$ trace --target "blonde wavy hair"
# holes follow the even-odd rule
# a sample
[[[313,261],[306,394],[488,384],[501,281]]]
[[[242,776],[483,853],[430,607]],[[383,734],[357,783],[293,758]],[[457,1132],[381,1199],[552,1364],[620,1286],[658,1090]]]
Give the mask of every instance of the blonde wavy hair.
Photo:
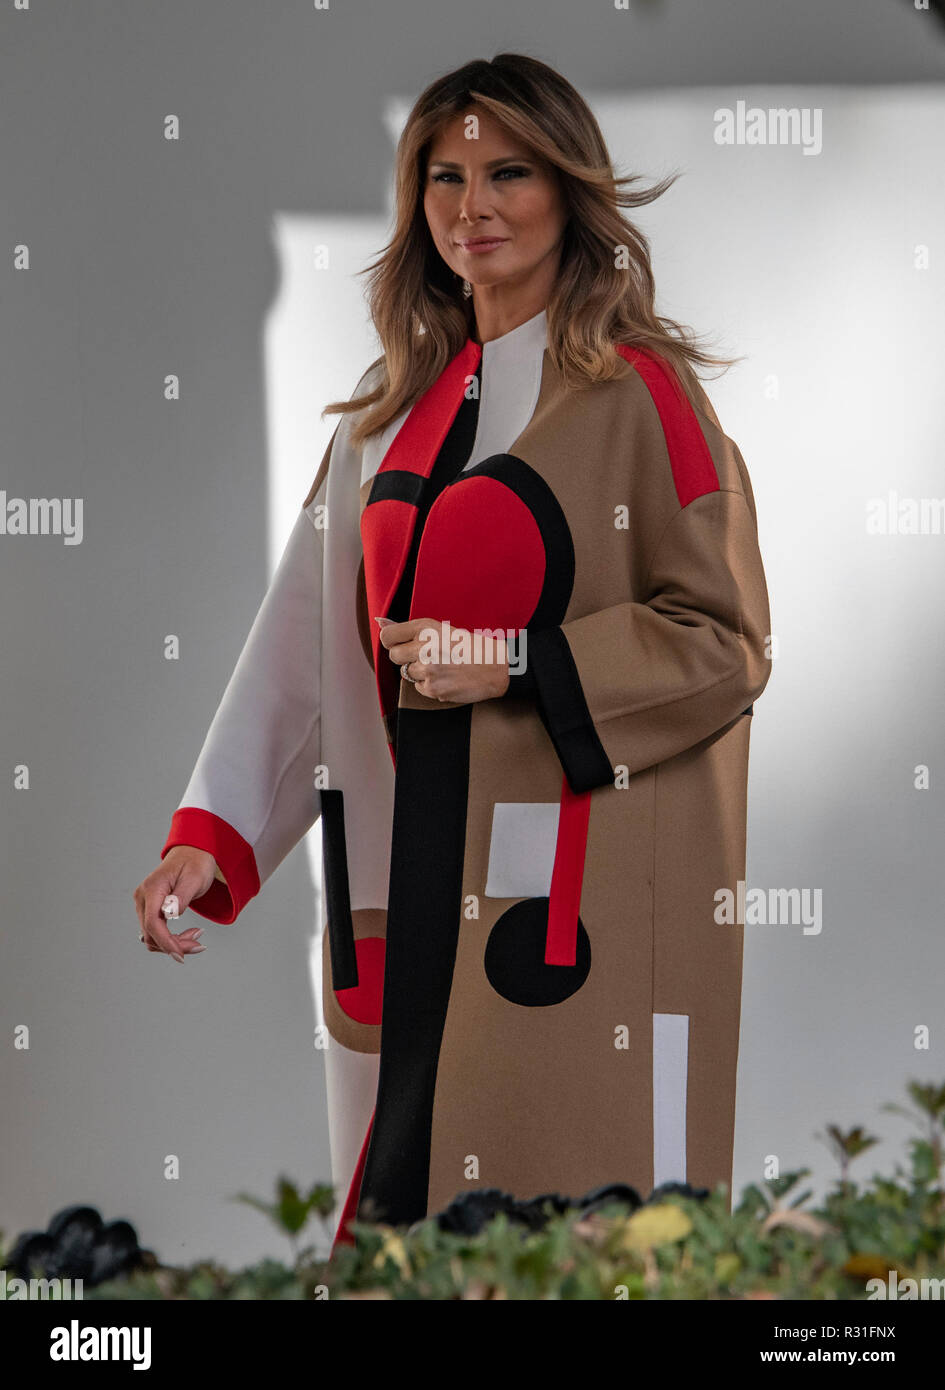
[[[370,367],[386,364],[380,382],[366,395],[329,404],[321,414],[365,411],[351,430],[355,445],[383,429],[431,386],[475,330],[471,299],[462,295],[463,280],[444,262],[429,232],[423,205],[428,152],[442,125],[473,106],[480,106],[557,170],[568,213],[557,280],[547,307],[547,345],[552,362],[570,386],[577,388],[625,374],[626,364],[614,349],[617,343],[651,349],[669,360],[690,395],[696,381],[693,364],[729,368],[737,359],[715,357],[699,346],[691,329],[654,312],[655,288],[648,238],[619,211],[652,203],[677,180],[674,173],[645,189],[633,190],[641,175],[616,177],[598,122],[577,90],[549,65],[526,55],[502,53],[489,60],[475,60],[435,80],[419,96],[408,117],[395,153],[395,232],[377,260],[358,273],[369,276],[367,303],[384,353]],[[626,267],[615,264],[619,252],[625,253]]]

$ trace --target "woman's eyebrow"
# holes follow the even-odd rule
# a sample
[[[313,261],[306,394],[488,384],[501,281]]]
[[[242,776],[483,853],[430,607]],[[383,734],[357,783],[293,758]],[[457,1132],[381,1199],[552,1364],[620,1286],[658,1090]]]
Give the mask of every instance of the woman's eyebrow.
[[[527,157],[523,156],[508,156],[488,161],[484,167],[490,169],[509,162],[522,163],[532,162]],[[446,168],[461,170],[463,166],[457,162],[442,160],[430,160],[430,166],[435,165]]]

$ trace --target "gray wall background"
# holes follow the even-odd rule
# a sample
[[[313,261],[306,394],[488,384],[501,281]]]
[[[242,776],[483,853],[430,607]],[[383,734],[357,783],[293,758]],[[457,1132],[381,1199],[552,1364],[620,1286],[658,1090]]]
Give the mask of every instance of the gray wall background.
[[[945,26],[906,1],[638,0],[623,14],[606,3],[334,3],[324,12],[302,2],[78,0],[0,15],[0,117],[4,134],[0,223],[2,486],[11,496],[84,497],[85,540],[0,536],[2,911],[0,1228],[10,1237],[80,1200],[134,1221],[142,1241],[170,1263],[209,1255],[233,1263],[287,1251],[260,1215],[227,1200],[239,1190],[268,1196],[279,1172],[306,1182],[329,1178],[323,1075],[307,969],[316,889],[301,845],[232,928],[205,923],[206,958],[178,966],[139,947],[131,890],[157,862],[167,826],[266,585],[270,566],[262,323],[279,288],[269,226],[275,213],[387,216],[390,167],[389,103],[411,100],[432,77],[472,57],[519,49],[557,65],[595,105],[657,88],[729,86],[733,100],[767,84],[940,86],[945,69]],[[747,938],[735,1186],[757,1176],[761,1156],[776,1152],[785,1168],[812,1164],[820,1187],[835,1170],[814,1135],[826,1122],[865,1123],[887,1140],[874,1161],[888,1168],[908,1130],[876,1109],[913,1076],[942,1081],[941,797],[942,538],[926,538],[917,562],[879,544],[870,576],[835,570],[837,528],[860,526],[863,496],[897,486],[904,460],[891,455],[863,487],[848,471],[849,511],[809,533],[804,554],[775,509],[761,516],[773,611],[794,586],[808,601],[808,633],[823,685],[794,701],[790,676],[777,668],[753,726],[749,882],[824,886],[837,930],[817,938]],[[879,406],[889,428],[911,420],[913,375],[895,357],[915,344],[864,342],[865,387],[853,411]],[[667,309],[707,333],[724,327],[724,351],[750,351],[736,321],[706,322],[685,302]],[[825,318],[850,312],[842,265],[822,267]],[[744,449],[762,507],[764,439]],[[925,411],[936,339],[930,334],[917,369]],[[939,472],[911,473],[902,493],[941,491]],[[941,219],[922,236],[904,223],[905,244],[926,240],[941,259]],[[181,375],[185,399],[169,409],[161,386],[167,372]],[[912,1022],[933,1024],[931,1053],[913,1052]],[[168,145],[161,132],[168,111],[182,115],[183,141]],[[738,392],[730,377],[724,401],[710,388],[727,427]],[[732,189],[732,216],[756,193],[749,178]],[[915,168],[942,198],[941,161]],[[916,763],[932,767],[931,792],[910,789]],[[165,633],[181,635],[182,660],[164,661]],[[13,247],[29,244],[30,272],[13,270]],[[181,1155],[181,1180],[164,1178],[164,1155]],[[749,266],[760,296],[779,274]],[[13,768],[29,764],[30,791],[13,790]],[[29,1026],[30,1050],[14,1047],[14,1029]],[[851,682],[851,651],[869,654]],[[311,382],[320,407],[335,393]],[[794,780],[774,775],[787,755]]]

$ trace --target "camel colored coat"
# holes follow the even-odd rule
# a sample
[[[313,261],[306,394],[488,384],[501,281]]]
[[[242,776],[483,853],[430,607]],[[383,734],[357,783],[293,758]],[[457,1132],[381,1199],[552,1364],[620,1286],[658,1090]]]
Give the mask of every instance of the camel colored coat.
[[[550,1190],[575,1197],[600,1184],[627,1182],[646,1194],[662,1181],[731,1185],[743,926],[719,923],[719,896],[745,878],[748,753],[753,706],[769,679],[769,608],[749,473],[701,389],[691,402],[665,358],[620,345],[621,376],[580,390],[568,389],[549,360],[545,312],[483,347],[470,339],[423,397],[359,449],[350,444],[351,415],[338,423],[211,727],[163,849],[185,842],[213,852],[224,878],[190,906],[213,921],[230,924],[321,814],[324,846],[323,1001],[333,1177],[344,1204],[337,1239],[346,1241],[349,1216],[411,1223],[474,1187],[497,1187],[525,1200]],[[386,616],[407,559],[423,487],[476,373],[482,384],[470,461],[431,504],[416,557],[410,614],[509,635],[530,679],[501,697],[458,706],[424,698],[388,658],[372,615]],[[353,393],[378,379],[374,366]]]

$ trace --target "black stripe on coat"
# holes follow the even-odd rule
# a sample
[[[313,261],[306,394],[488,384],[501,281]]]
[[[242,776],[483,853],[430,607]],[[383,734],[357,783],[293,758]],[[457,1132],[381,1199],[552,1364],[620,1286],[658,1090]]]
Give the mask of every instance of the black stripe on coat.
[[[391,469],[378,472],[375,476],[368,498],[367,505],[386,500],[397,500],[417,505],[421,498],[426,480],[422,475],[406,470]]]
[[[453,976],[461,912],[469,770],[469,747],[472,704],[434,711],[399,708],[380,1059],[375,1114],[360,1191],[358,1218],[407,1225],[425,1216],[427,1207],[434,1097],[439,1056]]]
[[[571,649],[560,626],[528,634],[526,660],[534,675],[539,697],[539,711],[556,751],[572,792],[582,793],[614,781],[614,771],[591,717]]]
[[[339,789],[322,789],[320,793],[321,801],[323,860],[327,921],[331,964],[332,986],[335,991],[358,986],[358,973],[350,899],[344,819],[343,792]]]

